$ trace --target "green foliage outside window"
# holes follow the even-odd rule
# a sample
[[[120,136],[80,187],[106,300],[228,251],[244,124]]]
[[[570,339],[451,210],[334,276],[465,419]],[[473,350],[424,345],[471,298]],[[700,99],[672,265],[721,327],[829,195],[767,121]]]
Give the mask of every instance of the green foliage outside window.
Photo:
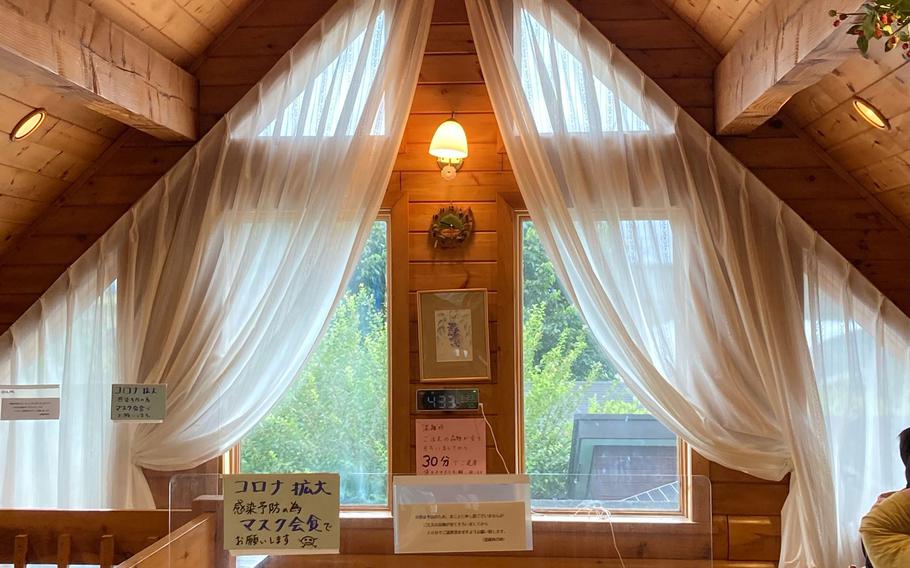
[[[591,395],[590,391],[595,382],[610,383],[610,392],[623,392],[625,388],[615,370],[590,339],[587,327],[561,287],[552,264],[548,259],[532,222],[526,220],[522,225],[523,319],[522,325],[524,405],[525,467],[529,474],[548,474],[536,478],[532,488],[532,498],[560,498],[566,490],[565,476],[569,471],[574,415],[581,409],[590,414],[647,414],[640,403],[629,395],[621,399]]]
[[[387,502],[386,489],[388,462],[388,407],[387,222],[380,221],[375,223],[356,270],[326,332],[298,378],[282,399],[243,441],[241,448],[241,470],[245,472],[279,472],[312,471],[340,472],[342,476],[342,502],[349,504],[383,504]]]

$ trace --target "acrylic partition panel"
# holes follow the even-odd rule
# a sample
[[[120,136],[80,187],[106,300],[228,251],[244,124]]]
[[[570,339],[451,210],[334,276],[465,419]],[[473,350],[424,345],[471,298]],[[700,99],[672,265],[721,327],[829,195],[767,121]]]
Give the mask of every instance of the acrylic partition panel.
[[[477,476],[478,481],[485,478],[494,482],[473,484],[459,476],[394,476],[395,552],[425,553],[446,550],[451,554],[474,551],[481,555],[497,549],[486,549],[485,539],[493,540],[508,529],[490,524],[491,513],[502,519],[503,505],[527,498],[529,502],[530,552],[515,552],[520,556],[603,559],[680,560],[688,567],[703,566],[710,567],[713,560],[710,480],[702,475],[684,479],[674,475],[596,474],[533,474],[526,476]],[[435,539],[440,533],[451,542],[464,543],[464,532],[478,534],[478,540],[466,548],[445,548],[445,542],[418,542],[428,536]],[[515,541],[498,549],[497,554],[507,554],[506,550],[523,550],[521,544]],[[401,524],[410,514],[411,526],[404,532]],[[423,521],[422,531],[414,530],[414,519]],[[417,511],[402,510],[403,505],[412,509],[416,504],[423,508]]]
[[[195,531],[198,538],[212,538],[210,549],[215,565],[252,568],[268,557],[274,566],[320,565],[318,558],[294,560],[287,555],[334,554],[359,562],[366,556],[376,555],[376,563],[389,562],[392,555],[412,552],[432,563],[432,558],[466,557],[563,558],[597,561],[619,559],[683,565],[688,568],[711,567],[712,556],[711,487],[706,477],[678,478],[627,475],[433,476],[341,475],[338,481],[342,503],[357,491],[381,486],[390,488],[390,509],[340,506],[339,551],[305,550],[311,536],[322,538],[326,514],[314,514],[304,503],[306,492],[301,492],[300,509],[287,505],[281,497],[297,474],[279,474],[285,485],[275,484],[275,477],[265,477],[258,499],[242,499],[225,495],[226,486],[241,479],[214,474],[177,474],[171,479],[171,531],[182,539]],[[261,549],[225,551],[238,543],[225,543],[224,508],[245,513],[243,529],[263,543]],[[174,540],[168,547],[169,566],[179,568],[187,565],[186,541]],[[268,550],[277,546],[266,539],[288,533],[299,550]],[[464,537],[470,531],[490,540],[490,548],[484,549]],[[516,506],[520,506],[520,525],[502,525]],[[506,540],[502,531],[519,526],[520,541]],[[535,500],[535,494],[555,495],[558,487],[563,499]],[[302,475],[315,490],[319,473],[307,473]],[[200,526],[200,517],[208,513],[215,530],[207,537],[212,525]],[[434,533],[432,543],[422,542],[429,530]]]

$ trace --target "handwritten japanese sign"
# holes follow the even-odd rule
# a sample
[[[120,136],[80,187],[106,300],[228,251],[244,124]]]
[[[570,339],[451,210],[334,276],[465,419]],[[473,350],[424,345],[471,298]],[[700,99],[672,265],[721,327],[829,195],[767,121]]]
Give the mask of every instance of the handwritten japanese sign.
[[[269,554],[273,555],[306,554],[338,554],[340,545],[339,499],[340,487],[339,475],[328,473],[308,473],[304,474],[248,474],[224,476],[224,536],[225,548],[235,554]]]
[[[482,418],[475,419],[416,419],[416,440],[417,474],[424,475],[463,474],[482,475],[486,473],[486,439],[485,424]]]
[[[532,548],[527,538],[526,523],[526,503],[519,501],[487,502],[401,504],[398,508],[398,553],[474,552],[528,550]]]
[[[143,385],[137,384],[113,384],[112,388],[111,407],[111,420],[116,421],[141,422],[157,423],[164,420],[166,412],[166,384]]]

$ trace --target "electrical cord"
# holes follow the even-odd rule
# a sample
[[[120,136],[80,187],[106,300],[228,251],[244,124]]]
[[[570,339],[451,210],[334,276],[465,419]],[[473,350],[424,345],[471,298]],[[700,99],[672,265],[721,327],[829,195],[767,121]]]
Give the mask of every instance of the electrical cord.
[[[489,421],[486,416],[484,411],[484,407],[483,403],[479,403],[479,408],[483,418],[491,434],[492,440],[493,438],[494,448],[502,463],[506,473],[511,473],[503,456],[499,449],[498,444],[495,433]]]

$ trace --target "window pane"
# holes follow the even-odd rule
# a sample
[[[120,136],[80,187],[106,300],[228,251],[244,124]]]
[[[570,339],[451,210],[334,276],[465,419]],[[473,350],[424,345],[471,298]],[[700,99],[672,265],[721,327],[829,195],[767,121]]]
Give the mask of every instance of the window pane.
[[[523,304],[522,318],[525,457],[526,470],[532,477],[532,503],[537,508],[569,508],[599,506],[615,509],[679,510],[679,486],[676,437],[648,413],[621,380],[610,361],[602,354],[576,309],[561,287],[552,264],[547,258],[532,222],[526,220],[521,223]]]
[[[520,36],[518,56],[518,64],[522,85],[539,133],[552,134],[554,130],[551,120],[551,114],[561,114],[568,133],[588,132],[592,130],[592,119],[589,115],[588,105],[596,105],[594,112],[599,113],[601,132],[645,132],[650,130],[648,124],[625,103],[618,100],[612,91],[597,76],[593,77],[594,95],[593,101],[587,90],[585,78],[586,70],[581,60],[556,38],[552,32],[523,8],[520,12]],[[552,108],[557,103],[560,108]]]
[[[388,436],[388,308],[387,271],[388,256],[387,221],[376,221],[356,270],[325,334],[303,370],[283,398],[243,441],[241,449],[241,470],[245,472],[292,472],[315,471],[338,472],[342,475],[342,504],[378,505],[387,504]]]

